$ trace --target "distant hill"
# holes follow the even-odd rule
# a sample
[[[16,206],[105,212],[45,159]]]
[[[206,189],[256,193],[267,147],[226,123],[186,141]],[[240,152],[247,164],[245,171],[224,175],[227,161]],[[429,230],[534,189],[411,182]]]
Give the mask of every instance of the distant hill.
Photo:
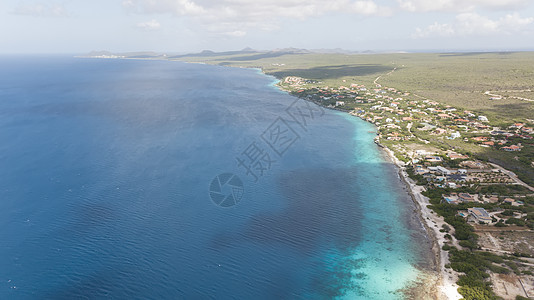
[[[191,53],[182,55],[178,55],[170,56],[169,58],[175,58],[196,57],[207,57],[222,56],[237,55],[248,54],[257,53],[257,51],[247,47],[246,49],[235,51],[216,52],[209,50],[203,50],[202,52],[198,53]]]

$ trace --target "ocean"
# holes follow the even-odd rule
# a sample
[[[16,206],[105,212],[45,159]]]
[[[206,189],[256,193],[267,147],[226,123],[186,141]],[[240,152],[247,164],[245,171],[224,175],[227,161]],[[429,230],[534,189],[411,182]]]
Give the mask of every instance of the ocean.
[[[276,80],[256,70],[162,61],[76,58],[60,56],[0,56],[0,299],[330,299],[402,299],[402,290],[412,287],[430,264],[430,243],[416,215],[415,208],[391,164],[373,141],[377,131],[372,125],[342,112],[324,109],[284,93],[275,86]]]

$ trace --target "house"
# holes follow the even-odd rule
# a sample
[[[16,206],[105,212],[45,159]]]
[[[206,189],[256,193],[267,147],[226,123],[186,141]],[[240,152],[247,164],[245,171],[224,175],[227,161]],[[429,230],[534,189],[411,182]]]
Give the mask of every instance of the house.
[[[336,106],[341,106],[345,105],[345,102],[343,101],[336,101],[336,105],[335,103]]]
[[[480,222],[487,224],[491,223],[492,221],[491,217],[488,213],[484,208],[474,207],[472,208],[468,208],[468,212],[470,216],[474,218],[475,221]]]
[[[515,199],[511,198],[505,198],[504,201],[505,204],[508,204],[514,206],[519,206],[524,205],[524,203],[520,201],[516,201]]]
[[[465,182],[466,180],[466,175],[458,174],[451,174],[447,176],[447,179],[452,181]]]
[[[437,128],[435,131],[436,134],[440,135],[446,133],[446,130],[441,128]]]
[[[511,152],[512,151],[521,151],[521,147],[520,147],[516,145],[512,145],[510,146],[506,146],[501,148],[502,150]]]
[[[481,136],[472,138],[474,141],[482,142],[484,141],[487,141],[488,139],[489,138],[484,136]]]
[[[428,170],[422,167],[423,166],[419,166],[415,168],[415,173],[421,175],[422,175],[429,172],[428,171]]]
[[[468,157],[468,156],[456,153],[457,152],[448,152],[447,155],[451,160],[460,159],[467,159]]]
[[[497,196],[492,195],[484,197],[486,198],[485,202],[486,201],[490,203],[496,203],[500,200],[499,199]]]
[[[448,195],[443,194],[442,197],[442,202],[450,204],[459,204],[459,202],[456,193],[452,193]]]
[[[458,196],[459,200],[463,201],[464,202],[471,202],[475,201],[475,197],[472,195],[468,193],[459,193]]]
[[[415,154],[421,156],[428,154],[428,152],[427,151],[423,149],[418,149],[420,150],[415,150]]]
[[[513,205],[513,204],[515,201],[515,199],[509,198],[505,198],[504,201],[505,204],[508,204]]]
[[[438,156],[426,156],[425,159],[426,160],[430,162],[441,162],[442,160],[442,158]]]
[[[452,182],[447,182],[446,185],[450,188],[456,189],[455,188],[457,187],[456,183]]]
[[[445,168],[441,166],[437,166],[436,169],[437,167],[437,171],[444,175],[450,175],[452,172],[446,168]]]
[[[523,123],[516,123],[512,125],[508,128],[515,128],[519,129],[523,127],[525,124]]]
[[[465,161],[461,163],[460,164],[460,165],[465,166],[471,169],[483,169],[487,166],[482,163],[477,161]]]
[[[457,131],[450,134],[452,135],[448,138],[450,139],[454,139],[462,137],[461,136],[461,134]]]
[[[482,116],[478,116],[478,120],[482,122],[489,122],[489,121],[486,116],[484,116],[480,115]]]

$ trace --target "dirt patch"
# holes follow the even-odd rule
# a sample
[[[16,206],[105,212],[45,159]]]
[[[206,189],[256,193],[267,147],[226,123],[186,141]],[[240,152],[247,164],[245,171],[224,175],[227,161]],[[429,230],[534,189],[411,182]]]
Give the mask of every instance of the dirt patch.
[[[517,275],[513,274],[491,274],[490,277],[493,284],[493,289],[495,294],[507,300],[510,299],[515,299],[517,295],[521,296],[526,297],[528,296],[523,288],[522,283]]]
[[[530,298],[534,298],[534,276],[522,276],[520,277],[521,281],[522,285],[523,285],[524,289]]]
[[[476,232],[479,236],[479,245],[484,249],[497,252],[495,253],[525,253],[534,256],[534,231],[476,231]]]

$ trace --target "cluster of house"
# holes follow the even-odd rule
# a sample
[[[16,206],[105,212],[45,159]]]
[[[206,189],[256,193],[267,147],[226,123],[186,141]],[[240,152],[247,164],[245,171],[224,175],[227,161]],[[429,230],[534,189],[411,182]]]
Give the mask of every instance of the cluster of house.
[[[506,151],[514,152],[515,151],[520,151],[524,147],[521,143],[506,145],[510,143],[509,139],[514,137],[523,139],[524,140],[533,140],[534,129],[532,127],[528,127],[525,123],[516,123],[510,126],[509,126],[507,130],[503,130],[499,128],[493,128],[489,133],[489,134],[477,136],[472,138],[472,140],[478,143],[483,147],[500,147],[501,150]]]
[[[498,169],[493,169],[478,161],[467,160],[460,163],[461,168],[448,168],[435,164],[438,164],[443,161],[443,157],[436,155],[427,155],[419,159],[413,158],[414,170],[415,174],[424,176],[430,186],[445,188],[457,188],[468,184],[468,182],[474,182],[490,184],[493,183],[513,183],[514,181],[508,174]],[[454,152],[450,152],[446,155],[452,159],[467,159],[468,157]]]
[[[442,194],[442,203],[455,204],[474,202],[483,203],[487,204],[488,203],[497,203],[502,200],[502,203],[514,206],[519,206],[524,205],[524,202],[509,197],[501,198],[497,194],[485,195],[473,194],[462,192],[457,193],[453,192],[448,194]]]
[[[377,88],[369,89],[364,85],[353,83],[347,86],[331,87],[322,87],[304,88],[307,84],[319,82],[292,76],[284,78],[284,83],[297,90],[296,94],[309,100],[323,103],[328,100],[327,107],[343,107],[350,102],[361,103],[372,105],[366,110],[361,108],[354,111],[352,113],[386,130],[385,139],[394,141],[407,140],[414,138],[411,133],[403,132],[401,124],[406,122],[410,127],[414,120],[418,122],[423,126],[416,129],[423,131],[427,131],[432,135],[442,135],[451,140],[460,138],[467,133],[476,134],[483,134],[470,139],[483,147],[497,147],[504,151],[521,151],[524,146],[520,143],[513,143],[509,141],[510,137],[517,137],[527,140],[532,140],[534,132],[533,127],[523,123],[515,123],[506,130],[490,126],[488,118],[483,115],[478,115],[470,111],[459,111],[452,106],[444,105],[432,100],[412,100],[402,101],[404,96],[409,96],[409,93],[399,91],[393,88],[384,87],[377,85]],[[464,141],[469,141],[468,137],[464,137]]]
[[[442,199],[444,203],[445,202],[449,204],[456,204],[468,202],[480,202],[478,198],[478,195],[474,195],[467,193],[451,193],[446,195],[442,195]]]
[[[320,104],[324,106],[346,108],[349,103],[362,103],[350,113],[376,125],[379,133],[377,140],[403,141],[412,140],[430,143],[414,135],[414,130],[426,131],[433,135],[442,135],[449,139],[458,139],[463,137],[464,142],[473,141],[484,147],[490,147],[494,146],[504,151],[520,151],[526,146],[519,142],[517,138],[531,140],[534,132],[530,122],[534,124],[534,120],[526,120],[527,123],[517,123],[510,126],[505,130],[490,126],[488,117],[465,110],[463,111],[428,99],[420,100],[403,99],[411,94],[391,88],[379,86],[370,89],[364,85],[355,83],[334,87],[311,85],[318,82],[297,77],[285,77],[284,82],[293,88],[293,93],[300,97]],[[513,181],[504,174],[486,176],[488,172],[498,173],[500,171],[476,167],[477,162],[472,162],[473,165],[466,165],[462,168],[448,170],[444,167],[416,165],[416,171],[438,187],[458,187],[469,181],[496,183],[508,183]],[[440,157],[430,155],[422,160],[432,163],[439,163]],[[468,159],[464,155],[456,153],[448,153],[449,159]],[[407,149],[395,149],[402,155],[409,157]],[[411,161],[415,165],[419,163],[416,159]]]
[[[499,201],[499,197],[495,195],[485,196],[474,195],[467,193],[452,193],[442,195],[442,202],[450,204],[455,204],[472,202],[483,203],[495,203]],[[467,209],[467,211],[458,211],[458,215],[465,218],[469,221],[480,223],[489,224],[500,219],[497,215],[505,210],[501,209],[492,212],[491,214],[485,209],[481,207],[472,207]],[[516,206],[524,205],[524,202],[511,198],[505,198],[502,202],[509,205]]]

